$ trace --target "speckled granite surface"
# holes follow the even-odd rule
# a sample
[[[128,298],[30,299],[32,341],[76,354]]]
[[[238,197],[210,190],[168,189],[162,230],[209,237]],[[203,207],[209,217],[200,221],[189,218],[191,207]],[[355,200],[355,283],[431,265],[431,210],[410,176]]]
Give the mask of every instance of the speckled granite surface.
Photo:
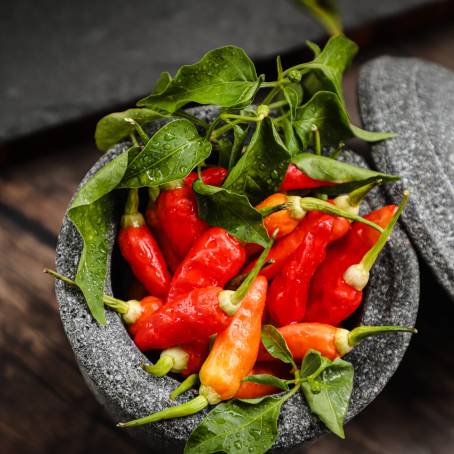
[[[404,185],[411,190],[411,199],[402,217],[402,221],[413,243],[422,257],[428,264],[439,281],[454,301],[454,106],[454,73],[434,64],[415,59],[381,57],[364,66],[360,74],[359,89],[361,113],[366,129],[392,130],[399,134],[396,138],[373,146],[371,156],[374,166],[382,171],[402,175],[402,181],[386,190],[387,197],[394,201]]]
[[[145,358],[136,348],[123,326],[117,314],[107,311],[108,326],[100,327],[91,318],[81,293],[61,282],[56,282],[56,291],[63,325],[85,379],[99,401],[107,410],[115,421],[140,417],[173,404],[167,397],[177,383],[172,377],[153,378],[137,366]],[[362,324],[386,324],[415,325],[419,296],[419,271],[416,256],[404,232],[398,226],[390,242],[373,270],[370,283],[367,289],[361,319]],[[397,368],[408,345],[410,338],[409,334],[395,334],[369,340],[345,357],[355,365],[355,383],[348,418],[352,418],[372,401],[378,394]],[[294,397],[284,405],[279,423],[280,431],[278,440],[273,450],[281,453],[315,438],[325,431],[322,426],[310,413],[300,395]],[[130,434],[147,442],[154,453],[167,448],[171,448],[173,453],[181,450],[185,441],[194,427],[203,418],[202,414],[178,420],[171,420],[128,430]],[[58,271],[71,277],[75,274],[82,245],[75,229],[66,217],[59,236],[56,263]],[[117,146],[101,158],[89,172],[83,181],[99,169],[105,162],[124,150],[126,146]],[[383,204],[383,199],[376,189],[368,200],[368,208],[374,208]],[[364,160],[348,152],[345,159],[364,165]],[[112,239],[116,228],[117,219],[112,221]],[[110,279],[106,291],[111,291]],[[187,394],[187,400],[196,394]]]

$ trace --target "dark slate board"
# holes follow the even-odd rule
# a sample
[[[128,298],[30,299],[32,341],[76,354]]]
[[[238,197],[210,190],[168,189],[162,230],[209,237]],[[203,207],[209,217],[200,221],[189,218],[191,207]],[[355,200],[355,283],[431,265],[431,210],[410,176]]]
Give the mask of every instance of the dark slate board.
[[[411,199],[402,217],[406,230],[420,254],[430,267],[441,284],[454,301],[454,106],[454,73],[434,64],[415,59],[381,57],[364,66],[360,74],[359,91],[361,113],[365,127],[372,130],[391,130],[399,133],[396,138],[373,146],[371,159],[380,171],[402,175],[402,183],[387,187],[387,195],[391,200],[398,201],[403,185],[411,191]]]
[[[154,378],[137,366],[146,359],[134,345],[117,314],[107,310],[108,324],[104,327],[99,326],[90,315],[83,297],[79,291],[61,282],[56,282],[56,293],[63,325],[81,371],[89,387],[115,421],[137,418],[173,405],[167,396],[178,383],[172,377]],[[419,270],[417,258],[404,231],[397,226],[388,245],[382,253],[371,274],[371,280],[366,290],[359,323],[370,325],[395,325],[414,326],[419,302]],[[399,366],[410,340],[410,335],[402,333],[371,338],[344,357],[355,366],[355,382],[347,420],[352,418],[374,400]],[[274,448],[280,452],[314,439],[326,431],[322,424],[311,414],[299,393],[284,404],[279,422],[279,437]],[[171,420],[127,430],[130,434],[144,441],[152,448],[152,452],[162,452],[164,448],[179,453],[185,440],[207,410],[200,414],[175,420]],[[82,247],[80,238],[71,222],[65,217],[58,239],[56,265],[58,271],[70,277],[75,275]],[[99,160],[83,179],[82,184],[104,164],[127,148],[124,143],[114,147]],[[381,194],[377,189],[369,195],[364,211],[377,208],[385,203]],[[345,159],[358,165],[366,166],[364,160],[353,153],[345,152]],[[190,111],[208,120],[213,111],[208,108]],[[112,243],[119,218],[112,220]],[[180,403],[196,395],[192,392],[182,397]],[[112,287],[109,276],[107,291],[111,291]]]
[[[0,85],[2,92],[0,107],[0,143],[9,140],[123,104],[147,94],[162,70],[174,71],[181,64],[194,62],[209,49],[231,43],[244,47],[255,59],[274,58],[275,54],[303,45],[305,39],[319,40],[323,34],[321,27],[289,1],[263,0],[233,0],[227,1],[199,0],[192,2],[185,0],[140,0],[133,3],[119,0],[104,1],[40,0],[11,0],[2,3],[0,19],[0,50],[1,60]],[[344,0],[340,2],[346,28],[350,28],[429,2],[429,0],[395,0],[367,1]]]

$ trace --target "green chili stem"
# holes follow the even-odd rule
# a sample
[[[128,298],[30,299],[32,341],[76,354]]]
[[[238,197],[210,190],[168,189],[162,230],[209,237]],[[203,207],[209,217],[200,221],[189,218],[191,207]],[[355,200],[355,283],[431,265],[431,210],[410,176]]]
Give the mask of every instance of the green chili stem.
[[[376,260],[381,251],[385,245],[391,234],[395,225],[408,201],[409,197],[409,191],[405,190],[403,194],[403,197],[398,209],[387,226],[382,232],[378,240],[375,244],[365,255],[361,261],[360,264],[363,269],[367,271],[370,271]]]
[[[159,195],[160,191],[159,187],[151,187],[148,189],[149,201],[149,205],[153,206],[155,202]]]
[[[278,231],[276,230],[273,235],[266,247],[262,252],[254,266],[251,270],[247,276],[238,288],[234,293],[231,302],[235,305],[239,305],[248,292],[250,287],[257,277],[265,262],[272,246],[277,235]]]
[[[141,364],[140,367],[145,371],[154,376],[158,377],[162,377],[168,374],[174,366],[174,361],[172,357],[168,355],[162,355],[159,359],[155,364]]]
[[[318,128],[314,123],[311,128],[313,135],[313,141],[315,153],[318,155],[321,155],[321,146],[320,133]]]
[[[281,100],[270,104],[268,104],[268,106],[270,110],[274,109],[288,105],[288,102],[285,100]]]
[[[210,139],[215,128],[219,123],[222,120],[219,114],[218,118],[217,116],[214,121],[210,124],[208,129],[207,129],[205,137],[208,139]]]
[[[275,81],[271,82],[262,82],[260,86],[262,88],[272,88],[277,87],[280,83],[280,81]]]
[[[140,146],[138,141],[136,137],[134,132],[131,132],[130,134],[130,138],[133,145],[136,146]]]
[[[348,195],[348,200],[351,206],[355,207],[359,206],[367,194],[375,187],[383,183],[383,179],[379,179],[358,188],[352,191]]]
[[[129,308],[129,304],[125,301],[115,298],[112,296],[104,294],[103,297],[103,303],[107,306],[119,313],[123,314],[127,312]],[[79,288],[79,285],[73,280],[51,269],[46,268],[42,271],[68,284]]]
[[[263,216],[261,217],[266,217],[269,215],[281,210],[283,210],[287,208],[287,205],[285,204],[281,204],[277,205],[270,207],[259,208],[257,211]]]
[[[139,205],[139,191],[137,188],[133,188],[128,191],[128,194],[125,206],[124,213],[126,215],[134,215],[138,213]]]
[[[300,204],[303,209],[307,211],[320,211],[342,217],[355,221],[360,222],[373,228],[381,233],[384,231],[380,226],[358,215],[353,214],[341,209],[330,203],[316,198],[310,197],[300,198]]]
[[[233,128],[233,127],[242,122],[239,120],[235,120],[217,129],[216,129],[211,133],[210,140],[213,141],[215,140],[226,132]]]
[[[140,138],[144,145],[149,141],[149,137],[148,136],[139,123],[134,120],[135,119],[129,118],[125,118],[124,120],[134,126]]]
[[[230,118],[242,121],[251,122],[257,122],[261,121],[260,118],[256,117],[248,116],[244,115],[232,114],[228,113],[224,113],[220,115],[220,118],[224,120],[224,119],[228,119]]]
[[[415,334],[418,332],[415,328],[398,326],[360,326],[353,329],[348,335],[348,342],[351,347],[354,347],[365,339],[371,336],[391,332],[407,332]]]
[[[199,412],[208,406],[208,400],[203,396],[197,396],[197,397],[185,403],[173,407],[167,408],[159,412],[134,420],[127,422],[121,422],[117,424],[117,427],[133,427],[168,419],[188,416]]]
[[[263,104],[269,104],[279,92],[280,88],[279,86],[275,86],[272,90],[270,90],[263,101]]]
[[[195,373],[190,375],[182,382],[180,384],[177,388],[174,389],[170,395],[170,399],[175,401],[177,397],[191,389],[198,383],[199,379],[199,377],[197,373]]]

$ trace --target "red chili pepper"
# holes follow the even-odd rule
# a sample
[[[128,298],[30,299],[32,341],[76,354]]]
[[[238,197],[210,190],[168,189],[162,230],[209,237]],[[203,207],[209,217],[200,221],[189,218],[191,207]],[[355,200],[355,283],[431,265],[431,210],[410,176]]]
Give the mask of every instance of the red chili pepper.
[[[260,274],[271,280],[280,272],[286,263],[303,242],[310,231],[316,229],[317,224],[322,223],[328,218],[332,218],[334,223],[333,234],[333,241],[346,233],[350,229],[350,224],[347,219],[335,216],[328,215],[314,211],[307,214],[294,231],[277,242],[273,247],[268,256],[266,261],[272,262],[263,268]],[[254,261],[246,267],[244,272],[247,273],[254,265]]]
[[[305,313],[310,281],[316,270],[325,257],[327,246],[336,238],[333,234],[334,225],[338,220],[332,215],[321,215],[315,223],[311,223],[311,227],[307,229],[301,244],[291,257],[285,264],[270,286],[266,305],[268,313],[275,324],[281,326],[302,321]]]
[[[192,188],[185,186],[183,182],[175,182],[172,186],[168,185],[161,192],[156,201],[156,214],[164,236],[174,253],[180,262],[184,258],[190,249],[194,242],[209,226],[198,217],[198,212],[197,203]]]
[[[163,304],[162,300],[153,296],[147,296],[141,299],[140,301],[135,299],[124,301],[109,295],[103,294],[103,303],[108,307],[121,314],[123,320],[128,326],[129,332],[133,335],[145,324],[152,314],[153,314],[161,308]],[[70,285],[78,287],[78,284],[73,280],[56,272],[56,271],[48,269],[44,269],[44,271],[52,276],[65,282]]]
[[[154,364],[143,364],[142,368],[152,375],[159,377],[163,376],[170,372],[179,373],[184,376],[187,376],[199,371],[208,354],[208,348],[209,342],[205,340],[203,341],[196,341],[180,345],[180,346],[169,348],[162,351],[159,360]]]
[[[267,282],[266,277],[254,277],[252,286],[239,301],[235,297],[225,305],[236,310],[229,325],[218,335],[210,352],[199,373],[200,384],[199,396],[183,404],[165,409],[157,413],[136,420],[118,424],[119,427],[131,427],[171,418],[187,416],[198,412],[209,405],[234,397],[241,384],[241,380],[251,369],[255,363],[260,343],[261,327],[261,320],[266,298]]]
[[[169,290],[167,301],[170,303],[181,296],[186,294],[196,288],[210,287],[214,286],[219,287],[224,287],[229,280],[236,275],[244,264],[246,259],[244,247],[224,229],[217,227],[213,227],[203,233],[196,241],[176,271],[172,279]]]
[[[287,169],[284,179],[279,190],[280,191],[286,191],[300,189],[309,189],[324,186],[331,186],[337,184],[335,183],[313,179],[300,170],[294,164],[290,164]]]
[[[408,198],[409,194],[405,193],[403,201],[399,208],[394,205],[388,205],[367,215],[365,217],[386,228],[381,235],[366,226],[355,223],[349,233],[329,250],[326,258],[317,271],[311,283],[306,313],[304,320],[310,322],[322,322],[337,325],[348,317],[355,311],[362,301],[362,290],[367,283],[369,276],[369,272],[378,255],[390,234]]]
[[[160,297],[166,297],[171,278],[169,273],[163,256],[154,237],[146,225],[142,214],[138,212],[138,208],[139,198],[137,189],[130,189],[124,215],[122,216],[120,231],[118,235],[118,241],[121,253],[130,266],[135,277],[143,284],[147,291],[153,295]]]
[[[395,326],[360,326],[350,331],[327,324],[321,323],[297,323],[278,328],[295,360],[302,360],[309,350],[315,350],[331,360],[344,355],[351,351],[355,346],[368,337],[389,332],[409,332],[414,333],[418,332],[414,328]],[[259,351],[258,360],[264,362],[277,360],[269,354],[262,343]]]
[[[202,179],[203,183],[214,186],[221,186],[226,177],[228,173],[227,169],[220,167],[208,167],[210,168],[205,168],[201,170]],[[193,183],[198,179],[198,172],[192,172],[184,178],[184,181],[187,186],[192,187]]]
[[[247,294],[254,291],[255,285],[254,281],[262,266],[271,246],[271,241],[269,246],[264,250],[256,265],[236,291],[224,290],[218,286],[211,286],[203,288],[196,288],[166,304],[149,318],[144,327],[136,334],[134,341],[140,350],[145,351],[153,349],[163,349],[194,341],[207,341],[211,335],[222,332],[231,321],[230,316],[234,314]]]
[[[240,387],[235,395],[235,398],[256,398],[276,393],[283,391],[275,386],[242,381]],[[276,376],[284,379],[292,377],[287,367],[281,362],[271,362],[269,363],[256,363],[251,371],[247,375],[267,374]]]

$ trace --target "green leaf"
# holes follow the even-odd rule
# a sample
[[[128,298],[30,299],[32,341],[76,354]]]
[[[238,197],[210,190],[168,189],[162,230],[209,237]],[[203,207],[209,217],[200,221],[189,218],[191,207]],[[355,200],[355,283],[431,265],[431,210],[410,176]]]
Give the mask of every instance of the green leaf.
[[[169,72],[162,72],[152,91],[153,94],[160,94],[164,92],[170,84],[172,80],[172,77]]]
[[[136,121],[138,124],[143,125],[156,119],[164,117],[163,115],[153,110],[144,108],[133,108],[122,112],[115,112],[105,116],[98,121],[95,132],[95,141],[97,146],[101,151],[105,151],[122,140],[135,130],[134,126],[125,120],[126,118],[130,118]]]
[[[399,179],[398,176],[377,172],[369,169],[360,167],[326,157],[317,155],[310,153],[301,153],[293,157],[292,161],[300,170],[313,179],[328,182],[336,183],[336,186],[322,186],[316,190],[329,194],[340,194],[347,193],[357,188],[381,179],[384,181],[395,181]]]
[[[296,0],[297,3],[305,7],[321,24],[329,34],[334,35],[342,33],[342,24],[336,0]]]
[[[199,212],[199,216],[210,225],[224,228],[232,235],[241,240],[247,243],[256,243],[264,247],[268,244],[269,238],[265,228],[264,228],[261,214],[251,205],[246,196],[234,192],[227,189],[204,184],[201,180],[196,180],[192,186],[196,194]]]
[[[265,119],[258,124],[247,150],[232,169],[228,175],[223,185],[224,188],[240,193],[245,194],[254,205],[269,195],[276,192],[280,186],[285,174],[290,159],[290,155],[279,136],[270,117]]]
[[[107,272],[108,262],[109,240],[110,221],[113,213],[113,198],[111,193],[122,179],[128,165],[128,161],[138,152],[139,147],[132,147],[115,158],[102,167],[96,174],[92,176],[78,192],[68,211],[68,215],[80,234],[84,244],[75,280],[83,293],[93,317],[101,324],[106,324],[104,305],[102,300]]]
[[[261,454],[267,452],[276,440],[278,432],[277,424],[282,404],[288,396],[279,397],[269,396],[252,405],[238,400],[234,400],[221,403],[214,408],[191,434],[184,449],[184,454],[207,454],[221,452],[229,454]]]
[[[296,119],[293,123],[295,131],[302,143],[304,148],[310,147],[313,141],[313,135],[312,128],[315,124],[319,131],[322,146],[336,146],[341,141],[354,137],[359,137],[369,141],[378,141],[394,137],[394,133],[380,132],[366,132],[351,124],[347,113],[340,101],[339,97],[334,93],[326,91],[319,91],[305,104],[297,109]]]
[[[210,155],[211,145],[209,141],[199,135],[197,129],[189,120],[179,119],[168,123],[156,132],[142,150],[129,165],[120,187],[126,188],[154,187],[184,177],[189,174],[192,169],[202,162]]]
[[[248,375],[241,380],[244,382],[249,382],[266,385],[270,385],[278,388],[284,391],[288,391],[289,387],[285,380],[270,374],[256,374],[254,375]]]
[[[264,325],[262,329],[261,335],[261,339],[264,346],[271,356],[280,360],[286,363],[291,364],[296,368],[292,355],[289,349],[285,340],[278,330],[274,326],[270,325]]]
[[[344,106],[342,84],[343,73],[350,65],[353,58],[356,54],[358,50],[358,46],[352,41],[343,35],[339,35],[331,38],[327,43],[319,55],[318,55],[310,62],[299,65],[302,69],[310,69],[309,73],[302,81],[304,91],[311,96],[317,92],[327,90],[337,94]]]
[[[307,378],[302,383],[302,390],[310,408],[330,430],[340,437],[345,438],[343,426],[346,413],[347,413],[353,386],[354,369],[351,364],[339,358],[333,361],[322,357],[319,352],[310,352],[310,359],[313,369],[316,362],[315,356],[320,355],[320,366],[314,378]]]
[[[153,93],[138,102],[138,105],[154,109],[162,110],[172,113],[191,101],[203,104],[213,104],[225,107],[242,107],[251,103],[261,83],[261,78],[257,77],[254,65],[243,49],[233,46],[227,46],[207,52],[198,63],[181,66],[174,79],[170,80],[166,87],[158,93]]]
[[[319,45],[309,40],[305,40],[305,44],[310,48],[314,55],[314,57],[316,57],[321,53],[321,49]]]
[[[287,117],[282,120],[279,123],[283,131],[284,136],[283,140],[286,147],[292,157],[301,151],[301,148],[299,143],[298,138],[295,133],[291,120]]]
[[[323,367],[327,364],[327,358],[323,357],[318,351],[314,350],[309,350],[306,354],[302,362],[301,366],[300,375],[301,379],[305,379],[318,373],[321,369]]]
[[[249,131],[249,127],[244,129],[238,125],[233,125],[234,142],[231,151],[230,158],[228,166],[229,171],[234,167],[241,155],[241,153],[244,143]]]
[[[282,91],[285,99],[288,103],[290,112],[290,118],[293,119],[296,117],[296,112],[298,107],[301,103],[303,95],[303,91],[300,83],[292,82],[294,83],[287,84],[282,86]]]

